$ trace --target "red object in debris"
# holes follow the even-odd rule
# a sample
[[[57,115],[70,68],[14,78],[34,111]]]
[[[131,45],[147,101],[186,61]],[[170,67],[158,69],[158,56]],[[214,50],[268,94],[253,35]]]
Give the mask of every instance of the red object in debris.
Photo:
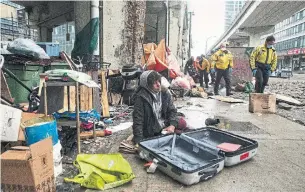
[[[228,152],[232,152],[238,150],[241,146],[241,145],[229,143],[223,143],[219,145],[216,147],[224,151]]]
[[[80,127],[81,125],[81,128],[88,130],[91,130],[93,127],[93,123],[81,123]]]
[[[240,161],[245,159],[249,157],[249,152],[245,153],[241,155],[240,156]]]
[[[150,167],[153,162],[149,162],[145,164],[144,163],[144,167]]]
[[[112,131],[106,130],[104,130],[105,137],[106,136],[107,136],[112,134]]]

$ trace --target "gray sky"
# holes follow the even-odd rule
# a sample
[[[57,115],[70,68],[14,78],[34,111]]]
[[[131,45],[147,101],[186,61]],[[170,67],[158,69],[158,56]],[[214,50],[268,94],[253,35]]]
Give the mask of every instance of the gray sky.
[[[194,15],[192,18],[192,33],[193,43],[192,55],[197,56],[205,52],[206,41],[209,37],[208,44],[208,48],[212,46],[216,41],[224,32],[224,14],[225,0],[189,0],[190,11],[194,11]],[[217,36],[213,38],[212,36]]]

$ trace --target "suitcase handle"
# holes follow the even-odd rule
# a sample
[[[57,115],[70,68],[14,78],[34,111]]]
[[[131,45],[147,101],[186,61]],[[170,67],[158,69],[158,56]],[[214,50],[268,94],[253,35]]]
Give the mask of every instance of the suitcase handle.
[[[217,169],[219,168],[219,164],[218,164],[214,165],[215,166],[208,168],[210,169],[204,170],[199,172],[198,175],[203,175],[200,179],[200,181],[204,181],[203,180],[205,181],[213,177],[217,174]]]

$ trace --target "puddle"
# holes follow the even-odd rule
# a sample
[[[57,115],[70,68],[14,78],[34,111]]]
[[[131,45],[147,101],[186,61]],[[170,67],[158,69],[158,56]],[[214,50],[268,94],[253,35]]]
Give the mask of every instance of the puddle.
[[[268,134],[267,132],[261,129],[255,125],[250,122],[230,121],[232,120],[227,119],[222,117],[216,116],[215,118],[221,119],[220,120],[220,124],[217,125],[217,128],[222,129],[220,130],[228,131],[236,133],[249,134]]]

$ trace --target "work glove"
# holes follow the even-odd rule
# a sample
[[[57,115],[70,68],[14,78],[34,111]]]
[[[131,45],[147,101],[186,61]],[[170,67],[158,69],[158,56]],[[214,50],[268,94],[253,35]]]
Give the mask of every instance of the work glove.
[[[229,68],[229,73],[231,74],[233,70],[232,68]]]
[[[215,69],[211,69],[210,72],[210,73],[214,74],[215,73]]]
[[[253,77],[257,76],[256,75],[257,69],[253,69],[252,72]]]

